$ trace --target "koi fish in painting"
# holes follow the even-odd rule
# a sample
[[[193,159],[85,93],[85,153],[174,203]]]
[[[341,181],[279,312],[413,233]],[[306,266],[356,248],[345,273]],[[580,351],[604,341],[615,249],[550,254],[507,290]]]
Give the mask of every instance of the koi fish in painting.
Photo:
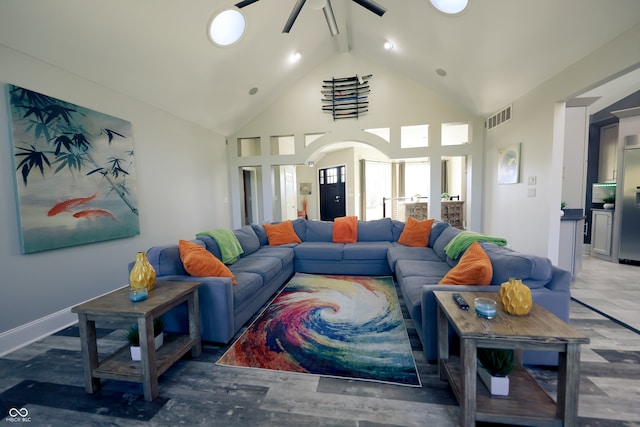
[[[88,203],[97,197],[97,192],[91,196],[84,198],[74,198],[58,203],[51,208],[46,216],[54,216],[63,212],[70,212],[72,208]]]
[[[115,216],[111,213],[105,210],[101,209],[91,209],[89,210],[85,210],[74,213],[73,216],[75,218],[79,218],[94,219],[102,217],[108,217],[115,221],[117,220]]]

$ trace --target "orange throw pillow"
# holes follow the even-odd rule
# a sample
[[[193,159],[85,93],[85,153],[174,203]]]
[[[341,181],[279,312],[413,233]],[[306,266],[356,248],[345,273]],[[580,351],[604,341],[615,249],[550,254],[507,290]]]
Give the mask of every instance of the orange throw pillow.
[[[229,268],[206,249],[195,243],[184,240],[179,240],[179,250],[181,260],[186,271],[192,276],[205,277],[231,277],[233,285],[237,284],[234,274],[229,269]]]
[[[408,217],[404,228],[398,240],[398,243],[404,245],[412,247],[427,247],[429,242],[429,237],[434,220],[435,219],[417,220],[412,217]]]
[[[344,217],[338,217],[334,219],[333,229],[332,234],[332,241],[338,243],[357,243],[358,221],[357,216],[346,216]]]
[[[270,246],[274,246],[293,243],[301,243],[301,241],[294,229],[291,220],[289,220],[276,224],[264,224],[264,226]]]
[[[449,272],[440,280],[439,284],[468,285],[490,285],[492,279],[493,273],[491,261],[478,242],[473,242],[464,253],[456,266],[449,270]]]

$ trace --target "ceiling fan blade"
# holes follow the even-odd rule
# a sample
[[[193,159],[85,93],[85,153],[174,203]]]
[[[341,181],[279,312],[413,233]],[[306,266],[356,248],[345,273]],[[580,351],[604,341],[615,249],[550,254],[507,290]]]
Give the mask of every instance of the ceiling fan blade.
[[[297,0],[297,2],[292,11],[284,27],[282,32],[285,33],[289,33],[292,27],[300,12],[306,1],[307,0]]]
[[[381,6],[373,1],[374,0],[352,0],[356,3],[364,7],[370,11],[381,17],[382,16],[383,16],[386,11],[386,9]]]
[[[238,8],[242,8],[252,4],[260,0],[244,0],[237,3],[234,5]]]

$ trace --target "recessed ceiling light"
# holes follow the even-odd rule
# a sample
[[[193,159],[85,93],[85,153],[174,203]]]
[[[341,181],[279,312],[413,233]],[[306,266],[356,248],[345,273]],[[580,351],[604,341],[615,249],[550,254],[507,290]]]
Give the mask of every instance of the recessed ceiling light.
[[[395,47],[393,42],[389,41],[385,41],[384,45],[383,46],[385,50],[390,50],[394,48]]]
[[[429,0],[430,4],[434,7],[439,11],[445,14],[450,15],[457,15],[462,13],[468,8],[470,0]]]
[[[301,53],[298,51],[294,51],[289,57],[289,62],[294,63],[300,60],[301,58]]]
[[[447,74],[446,70],[445,70],[441,68],[437,68],[436,71],[437,74],[442,77],[445,77]]]
[[[257,87],[253,87],[248,91],[249,95],[254,95],[258,92],[258,88]]]
[[[225,9],[214,14],[208,25],[208,35],[211,41],[218,46],[229,46],[238,42],[245,32],[246,22],[245,18],[241,11],[236,7],[235,7]]]

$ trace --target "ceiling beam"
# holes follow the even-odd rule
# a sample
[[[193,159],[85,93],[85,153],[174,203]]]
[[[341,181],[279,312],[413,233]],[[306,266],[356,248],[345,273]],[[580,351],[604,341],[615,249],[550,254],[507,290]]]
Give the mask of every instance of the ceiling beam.
[[[350,29],[348,26],[347,13],[347,9],[345,6],[345,0],[333,0],[332,4],[337,26],[340,32],[335,37],[337,45],[337,49],[339,53],[348,53],[350,50]]]

